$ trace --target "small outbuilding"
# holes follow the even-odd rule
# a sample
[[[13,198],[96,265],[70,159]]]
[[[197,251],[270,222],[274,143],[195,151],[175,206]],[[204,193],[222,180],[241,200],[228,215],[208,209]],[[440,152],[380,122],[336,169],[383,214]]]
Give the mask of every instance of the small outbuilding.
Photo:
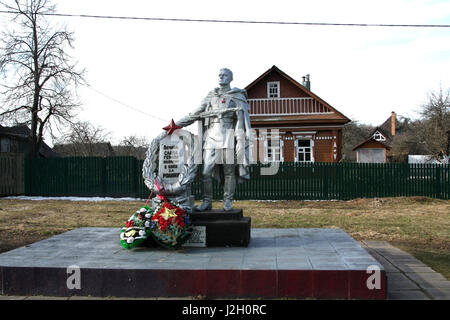
[[[396,129],[398,126],[398,122],[396,118],[396,113],[392,112],[390,117],[380,126],[376,127],[371,133],[369,137],[354,147],[353,149],[356,153],[358,163],[386,163],[388,158],[394,136],[397,134]]]

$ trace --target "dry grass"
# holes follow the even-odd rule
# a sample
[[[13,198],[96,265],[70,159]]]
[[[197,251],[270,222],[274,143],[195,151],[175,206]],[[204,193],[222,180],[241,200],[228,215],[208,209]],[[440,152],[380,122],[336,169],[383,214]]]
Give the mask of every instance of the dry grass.
[[[267,227],[276,228],[341,228],[358,240],[385,240],[421,258],[425,262],[450,279],[450,201],[432,199],[423,197],[406,198],[358,199],[347,201],[281,201],[271,202],[239,201],[233,206],[243,208],[246,216],[252,217],[252,227],[261,228]],[[0,199],[0,252],[5,251],[46,238],[52,235],[81,227],[121,227],[133,212],[142,206],[144,202],[113,201],[95,202],[78,202],[59,200],[33,201],[27,200],[10,200]],[[222,203],[216,202],[213,207],[220,207]]]

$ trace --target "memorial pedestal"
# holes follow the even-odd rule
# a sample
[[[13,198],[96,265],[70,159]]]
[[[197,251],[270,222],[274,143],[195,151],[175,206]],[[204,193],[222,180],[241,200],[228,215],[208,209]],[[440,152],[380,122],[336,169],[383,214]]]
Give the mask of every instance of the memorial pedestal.
[[[200,212],[194,212],[189,215],[194,227],[204,227],[206,233],[205,238],[205,247],[219,247],[232,246],[247,247],[250,241],[251,217],[244,217],[242,209],[234,209],[230,211],[226,211],[218,209],[211,210]]]
[[[189,297],[201,295],[212,299],[235,298],[354,299],[386,299],[387,279],[385,269],[360,244],[341,229],[300,229],[292,228],[278,229],[256,228],[251,230],[252,240],[247,247],[197,248],[185,248],[181,250],[166,250],[162,248],[137,248],[133,250],[125,250],[118,241],[118,228],[79,228],[11,251],[0,254],[0,295],[88,296],[101,297]],[[68,287],[76,278],[76,271],[69,272],[69,266],[79,267],[79,288]],[[378,282],[379,287],[368,286]]]

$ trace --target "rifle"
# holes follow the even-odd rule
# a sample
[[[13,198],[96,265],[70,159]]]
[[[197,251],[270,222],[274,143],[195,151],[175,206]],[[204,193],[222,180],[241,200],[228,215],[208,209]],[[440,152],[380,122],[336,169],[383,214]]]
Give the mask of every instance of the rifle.
[[[240,108],[234,107],[236,108],[231,108],[215,109],[211,111],[208,111],[200,113],[199,117],[202,118],[206,118],[217,117],[221,118],[223,114],[230,112],[235,112],[243,110],[244,109]]]

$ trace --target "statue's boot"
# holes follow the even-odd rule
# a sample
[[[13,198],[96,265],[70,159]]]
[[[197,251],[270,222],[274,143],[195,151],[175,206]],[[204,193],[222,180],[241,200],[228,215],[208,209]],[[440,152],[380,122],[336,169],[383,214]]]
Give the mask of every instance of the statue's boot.
[[[231,211],[232,209],[232,203],[235,191],[236,185],[236,178],[233,171],[233,173],[225,176],[224,185],[224,210],[227,211]]]
[[[202,211],[211,210],[212,208],[212,195],[213,191],[212,178],[208,177],[203,179],[203,201],[201,205],[199,206],[195,206],[194,209],[196,211]]]

